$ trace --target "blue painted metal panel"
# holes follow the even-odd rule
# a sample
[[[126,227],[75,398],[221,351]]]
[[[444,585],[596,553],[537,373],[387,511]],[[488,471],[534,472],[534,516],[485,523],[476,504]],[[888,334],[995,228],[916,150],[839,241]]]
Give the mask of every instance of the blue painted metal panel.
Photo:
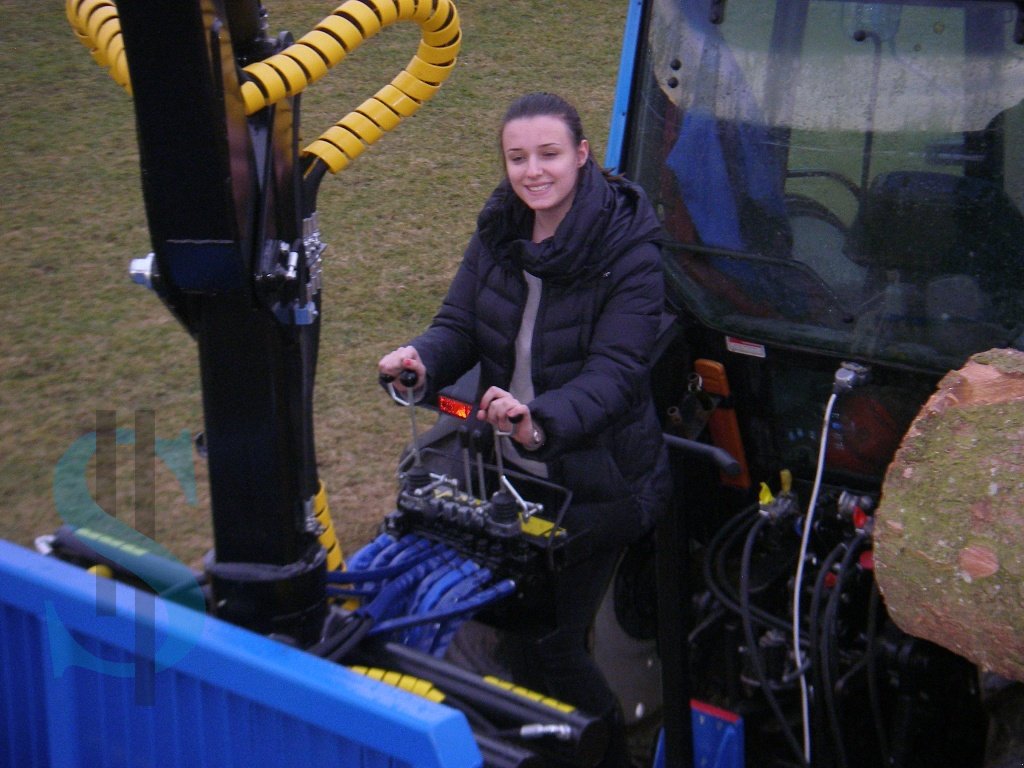
[[[691,722],[693,738],[693,768],[745,768],[744,729],[742,717],[733,713],[696,700],[691,700]],[[666,763],[664,736],[663,730],[659,736],[653,761],[652,768],[664,768]]]
[[[625,135],[627,116],[638,50],[638,40],[643,10],[643,0],[630,0],[626,20],[621,51],[617,82],[604,165],[616,171],[621,171],[622,151]]]
[[[302,768],[330,766],[388,767],[419,766],[443,768],[482,765],[481,757],[463,714],[369,679],[301,651],[120,584],[98,590],[96,578],[82,570],[0,540],[0,766],[52,768],[175,768],[189,766]]]

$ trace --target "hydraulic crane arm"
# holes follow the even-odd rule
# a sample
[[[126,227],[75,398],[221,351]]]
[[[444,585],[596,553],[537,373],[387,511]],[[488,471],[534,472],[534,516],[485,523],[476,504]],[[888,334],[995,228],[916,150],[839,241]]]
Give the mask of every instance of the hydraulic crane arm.
[[[207,564],[218,616],[260,632],[290,635],[303,643],[316,640],[326,614],[323,515],[326,503],[316,466],[312,408],[320,319],[320,257],[323,249],[316,224],[316,193],[325,172],[337,172],[434,94],[454,64],[462,33],[452,3],[411,0],[348,0],[296,43],[288,34],[268,38],[265,12],[259,0],[118,0],[68,0],[67,13],[80,39],[134,97],[143,192],[153,254],[132,266],[138,280],[150,285],[196,340],[199,356],[215,545]],[[392,81],[304,149],[299,150],[300,92],[381,27],[403,19],[418,22],[424,35],[416,55]]]

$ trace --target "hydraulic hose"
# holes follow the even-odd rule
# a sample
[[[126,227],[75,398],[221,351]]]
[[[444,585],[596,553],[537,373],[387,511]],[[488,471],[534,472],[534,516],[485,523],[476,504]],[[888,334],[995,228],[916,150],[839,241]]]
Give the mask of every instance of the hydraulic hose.
[[[442,621],[458,615],[471,613],[500,600],[514,593],[516,588],[515,582],[507,579],[479,592],[467,600],[451,606],[426,613],[411,615],[380,621],[370,631],[370,635],[384,634],[404,629],[421,624]]]
[[[420,570],[432,571],[440,568],[447,567],[447,562],[456,557],[455,553],[450,550],[442,549],[439,553],[432,551],[426,553],[413,559],[409,562],[376,570],[371,573],[380,573],[385,572],[391,575],[382,578],[381,582],[371,581],[362,581],[354,585],[355,579],[334,578],[334,576],[342,577],[346,574],[328,574],[327,592],[332,596],[357,598],[364,601],[369,601],[377,597],[388,583],[392,583],[389,579],[402,576],[412,568],[418,566],[425,566]],[[404,596],[405,602],[409,603],[408,596]],[[347,584],[350,586],[338,586]]]
[[[733,587],[726,573],[726,561],[730,552],[744,539],[747,531],[757,518],[757,505],[754,504],[733,516],[717,531],[707,545],[702,566],[704,581],[715,598],[724,608],[737,615],[741,611],[738,593]],[[791,624],[785,619],[777,616],[755,605],[750,605],[750,613],[756,624],[788,631]]]
[[[370,616],[375,623],[399,613],[404,610],[409,601],[411,590],[426,574],[435,564],[430,560],[413,567],[398,577],[384,585],[370,603],[359,609],[359,612]]]
[[[387,533],[381,533],[374,539],[355,552],[351,557],[348,564],[349,570],[357,571],[366,569],[373,558],[389,544],[395,539]]]
[[[393,23],[412,20],[422,29],[417,53],[391,81],[302,150],[303,156],[319,159],[333,174],[345,168],[353,159],[429,100],[452,72],[461,44],[461,29],[456,6],[449,0],[347,0],[305,35],[279,53],[243,67],[247,79],[240,86],[246,114],[251,115],[287,97],[294,96],[319,79],[365,41]],[[76,35],[100,66],[106,67],[113,80],[131,93],[129,72],[117,9],[113,0],[66,0],[66,14]]]
[[[475,570],[479,570],[479,566],[471,561],[463,561],[431,586],[423,596],[423,599],[412,603],[408,612],[411,615],[427,615],[437,607],[441,599],[447,592],[472,575]],[[427,652],[434,639],[434,633],[425,627],[417,626],[409,631],[404,640],[405,644],[415,647]]]
[[[828,554],[819,567],[808,612],[809,616],[808,620],[810,644],[808,654],[811,664],[813,694],[810,698],[811,710],[814,721],[812,729],[812,753],[816,753],[817,745],[815,734],[824,734],[825,726],[822,702],[824,687],[822,680],[822,661],[821,650],[822,640],[820,630],[821,618],[823,610],[822,604],[825,599],[826,584],[829,574],[833,574],[833,567],[848,550],[849,544],[844,541],[836,545]],[[824,735],[821,739],[823,744]]]
[[[802,768],[808,768],[809,764],[803,757],[799,744],[771,687],[771,682],[764,669],[757,640],[754,633],[750,607],[750,595],[748,587],[750,580],[750,569],[754,544],[761,530],[770,520],[766,517],[760,515],[746,535],[741,560],[740,614],[749,657],[765,698],[777,722],[782,736]]]
[[[448,551],[443,545],[437,545],[414,553],[407,557],[402,556],[410,553],[411,548],[404,551],[389,565],[373,569],[351,570],[326,574],[329,582],[345,584],[361,582],[373,582],[394,577],[408,569],[428,559],[441,556]]]
[[[394,540],[377,553],[371,562],[369,567],[375,569],[387,566],[403,551],[415,545],[418,545],[423,540],[413,534],[408,534],[398,539]]]
[[[461,601],[474,594],[490,580],[492,575],[489,569],[481,568],[447,592],[437,606],[441,608]],[[443,657],[457,630],[468,617],[457,617],[457,618],[442,622],[435,633],[429,652],[436,657]]]
[[[421,604],[426,594],[438,580],[446,577],[464,562],[463,558],[455,557],[448,561],[442,566],[434,569],[418,584],[410,601],[410,606],[412,610],[416,610]]]
[[[866,533],[860,532],[851,543],[840,563],[836,582],[827,602],[823,623],[819,648],[823,701],[834,743],[837,768],[846,768],[848,761],[839,715],[835,699],[836,692],[832,667],[837,663],[833,649],[833,642],[836,632],[837,613],[843,589],[851,571],[854,561],[868,541]]]

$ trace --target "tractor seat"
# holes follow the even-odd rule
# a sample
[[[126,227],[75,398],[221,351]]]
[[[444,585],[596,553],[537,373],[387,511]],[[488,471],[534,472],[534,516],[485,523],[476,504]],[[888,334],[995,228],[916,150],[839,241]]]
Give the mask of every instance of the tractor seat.
[[[899,271],[905,279],[920,278],[921,282],[944,275],[967,275],[977,280],[984,291],[1008,279],[1019,278],[1024,270],[1024,219],[1005,191],[988,180],[933,172],[898,171],[878,175],[871,184],[850,227],[845,250],[851,260],[866,266]]]

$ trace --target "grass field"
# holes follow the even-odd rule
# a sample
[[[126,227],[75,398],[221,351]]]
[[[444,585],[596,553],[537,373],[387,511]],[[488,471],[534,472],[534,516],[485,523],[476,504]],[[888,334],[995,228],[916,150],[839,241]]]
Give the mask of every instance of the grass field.
[[[203,428],[195,344],[154,295],[129,282],[128,261],[150,250],[140,190],[131,100],[76,42],[57,0],[35,3],[0,0],[5,22],[0,29],[0,147],[0,231],[3,265],[0,300],[6,330],[0,336],[0,537],[27,544],[60,523],[53,492],[54,469],[72,444],[95,429],[97,412],[115,412],[119,428],[133,429],[137,410],[154,410],[159,440],[181,439]],[[324,321],[315,405],[319,465],[343,545],[348,552],[365,541],[393,502],[395,458],[408,437],[407,420],[388,404],[376,384],[375,360],[427,324],[456,266],[479,207],[502,173],[495,144],[498,120],[509,100],[528,90],[555,90],[576,101],[599,159],[603,157],[627,1],[616,0],[457,0],[465,38],[459,64],[436,98],[320,189],[319,210],[323,238],[332,245],[325,267]],[[388,29],[356,51],[303,97],[304,131],[309,141],[386,82],[414,53],[419,29],[410,23]],[[186,562],[196,563],[210,545],[208,492],[204,464],[193,458],[197,494],[192,504],[169,469],[157,463],[156,539]],[[302,34],[335,7],[291,0],[267,0],[271,29]],[[101,506],[131,524],[133,503],[133,449],[117,448],[117,495],[90,482]]]

